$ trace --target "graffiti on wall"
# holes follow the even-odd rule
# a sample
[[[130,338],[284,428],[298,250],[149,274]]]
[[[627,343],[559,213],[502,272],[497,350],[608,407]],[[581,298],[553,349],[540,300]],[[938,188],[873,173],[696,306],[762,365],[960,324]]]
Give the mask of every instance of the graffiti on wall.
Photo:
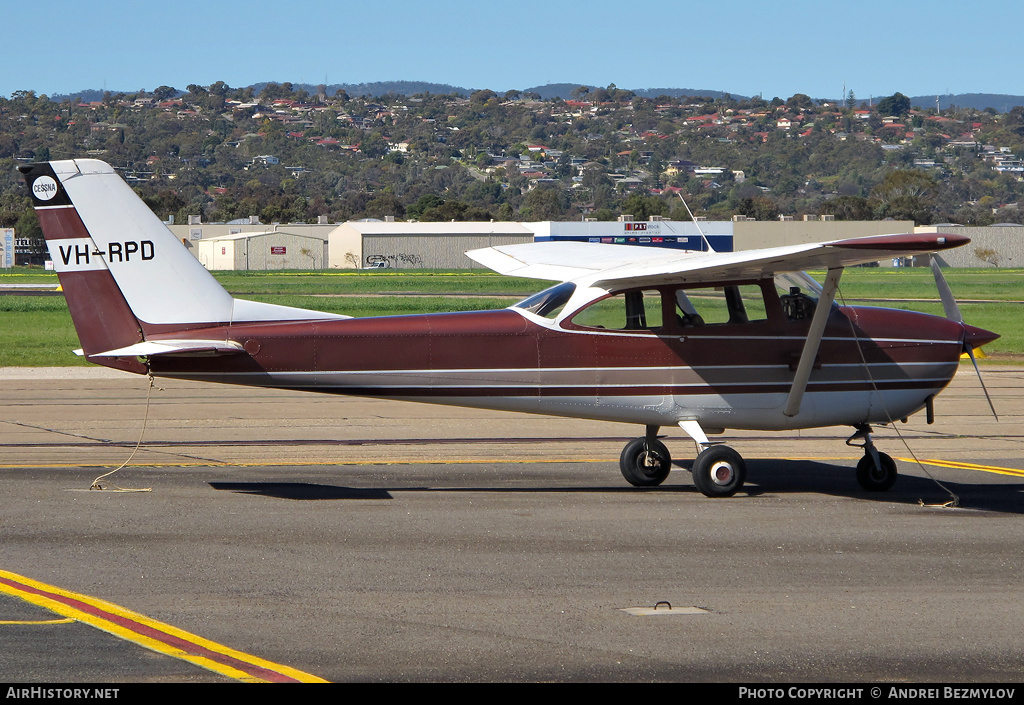
[[[420,255],[412,254],[400,253],[391,255],[370,255],[366,257],[366,264],[367,268],[398,268],[400,264],[405,266],[414,268],[423,266],[423,260]]]

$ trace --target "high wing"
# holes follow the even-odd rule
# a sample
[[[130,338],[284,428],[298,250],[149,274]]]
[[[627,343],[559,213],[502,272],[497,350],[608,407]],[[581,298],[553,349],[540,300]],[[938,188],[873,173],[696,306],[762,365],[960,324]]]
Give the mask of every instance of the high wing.
[[[506,275],[557,281],[575,281],[603,287],[654,286],[668,283],[718,281],[725,279],[758,279],[779,272],[790,272],[811,269],[835,269],[895,257],[910,256],[958,247],[970,241],[963,235],[930,233],[884,235],[728,253],[709,253],[652,247],[578,242],[539,242],[498,246],[468,251],[467,256],[490,269]]]

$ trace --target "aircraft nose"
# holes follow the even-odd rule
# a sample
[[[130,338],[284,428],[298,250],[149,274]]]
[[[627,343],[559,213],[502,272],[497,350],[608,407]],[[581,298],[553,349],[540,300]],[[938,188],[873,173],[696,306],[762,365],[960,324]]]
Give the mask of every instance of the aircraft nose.
[[[1001,337],[999,334],[977,327],[962,323],[965,333],[964,343],[975,349],[985,344],[993,341]]]

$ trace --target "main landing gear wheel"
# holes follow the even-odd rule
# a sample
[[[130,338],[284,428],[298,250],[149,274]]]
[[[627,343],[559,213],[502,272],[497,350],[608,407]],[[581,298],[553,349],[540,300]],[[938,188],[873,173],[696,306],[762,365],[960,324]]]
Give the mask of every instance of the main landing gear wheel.
[[[698,455],[692,466],[692,473],[694,484],[706,497],[726,497],[734,495],[744,484],[746,472],[745,462],[737,452],[727,446],[715,445],[707,448]]]
[[[857,464],[856,475],[858,482],[865,491],[879,492],[889,490],[896,481],[898,474],[896,463],[887,453],[877,452],[880,467],[877,467],[870,453],[866,453]]]
[[[660,485],[667,477],[671,469],[671,457],[666,445],[655,439],[637,438],[626,445],[620,457],[620,469],[625,479],[632,485],[642,487]]]

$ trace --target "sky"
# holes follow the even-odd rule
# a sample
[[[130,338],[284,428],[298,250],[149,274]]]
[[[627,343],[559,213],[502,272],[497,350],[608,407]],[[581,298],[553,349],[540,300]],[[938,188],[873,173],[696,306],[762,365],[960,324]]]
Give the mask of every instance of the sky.
[[[515,3],[490,0],[349,0],[288,2],[196,0],[166,2],[51,0],[43,3],[11,3],[2,12],[8,43],[0,65],[0,96],[24,89],[52,95],[91,89],[131,92],[167,85],[177,88],[223,81],[233,88],[266,81],[318,84],[357,83],[397,80],[426,81],[501,92],[551,83],[570,83],[625,88],[687,88],[786,98],[800,92],[815,98],[840,98],[845,87],[860,100],[901,92],[907,95],[990,93],[1024,95],[1024,54],[999,29],[1024,26],[1024,4],[1018,0],[983,0],[968,7],[943,5],[932,0],[865,0],[843,4],[808,0],[732,0],[728,2],[680,0],[636,5],[620,0],[519,0]]]

